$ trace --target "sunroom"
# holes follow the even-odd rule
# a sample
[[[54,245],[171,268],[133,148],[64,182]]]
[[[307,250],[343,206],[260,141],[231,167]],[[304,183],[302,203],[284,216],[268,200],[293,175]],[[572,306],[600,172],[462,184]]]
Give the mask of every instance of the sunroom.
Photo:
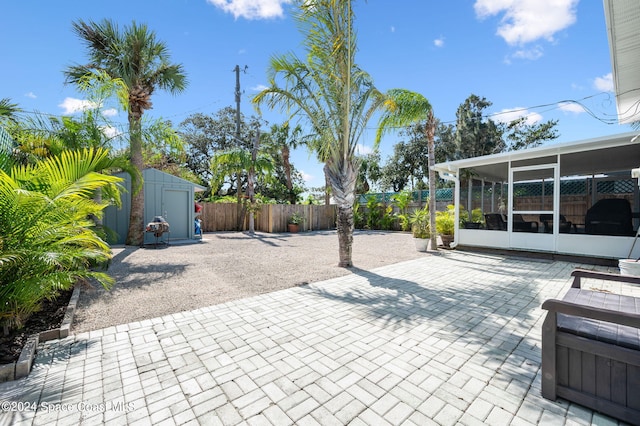
[[[456,226],[454,245],[543,252],[614,259],[640,256],[640,243],[635,244],[637,230],[640,223],[640,202],[637,172],[633,170],[640,167],[640,140],[636,141],[638,131],[580,141],[556,144],[529,149],[436,164],[435,169],[441,177],[455,183]]]

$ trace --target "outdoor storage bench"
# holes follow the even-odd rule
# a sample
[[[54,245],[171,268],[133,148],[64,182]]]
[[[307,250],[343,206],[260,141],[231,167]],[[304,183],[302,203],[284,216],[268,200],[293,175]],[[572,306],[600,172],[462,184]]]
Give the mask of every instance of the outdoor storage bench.
[[[581,288],[581,278],[591,278],[640,284],[640,278],[592,271],[576,270],[571,274],[574,278],[572,286],[562,300],[551,299],[544,302],[542,308],[548,311],[542,328],[542,396],[553,401],[559,397],[627,422],[640,425],[640,298]]]

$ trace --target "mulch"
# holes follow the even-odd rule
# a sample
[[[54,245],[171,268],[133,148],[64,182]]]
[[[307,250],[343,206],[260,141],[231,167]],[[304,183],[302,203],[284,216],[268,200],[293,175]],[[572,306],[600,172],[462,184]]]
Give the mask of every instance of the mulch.
[[[60,327],[64,317],[73,290],[69,290],[60,293],[59,297],[51,301],[45,301],[42,305],[41,310],[31,315],[22,328],[10,331],[9,335],[5,336],[0,331],[0,364],[9,364],[18,360],[23,347],[31,335]]]

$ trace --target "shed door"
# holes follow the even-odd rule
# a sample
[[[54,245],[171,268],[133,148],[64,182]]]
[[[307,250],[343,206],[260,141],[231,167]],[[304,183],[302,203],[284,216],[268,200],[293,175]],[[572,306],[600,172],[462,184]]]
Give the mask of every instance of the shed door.
[[[190,238],[189,231],[191,225],[189,222],[189,209],[193,209],[193,205],[189,205],[189,192],[182,190],[173,190],[165,189],[163,192],[163,207],[164,217],[170,225],[170,239],[186,239]]]

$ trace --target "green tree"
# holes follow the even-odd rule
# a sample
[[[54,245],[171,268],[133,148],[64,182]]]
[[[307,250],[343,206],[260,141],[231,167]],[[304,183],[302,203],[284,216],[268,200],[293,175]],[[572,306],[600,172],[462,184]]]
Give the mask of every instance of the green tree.
[[[67,83],[77,84],[88,76],[103,73],[114,79],[120,79],[126,87],[127,91],[129,134],[131,164],[140,174],[144,166],[142,134],[142,119],[144,112],[152,107],[151,96],[156,89],[168,90],[172,94],[179,93],[186,87],[187,81],[185,73],[181,64],[172,64],[166,44],[156,39],[156,34],[145,25],[134,22],[122,30],[110,20],[106,19],[100,22],[78,20],[73,23],[73,30],[84,43],[89,57],[89,64],[70,66],[65,72]],[[144,222],[143,212],[144,202],[144,191],[132,191],[129,227],[126,243],[132,245],[139,245],[143,242]]]
[[[365,194],[371,190],[371,187],[381,180],[382,176],[382,171],[380,165],[380,155],[378,151],[357,156],[360,164],[358,178],[356,186],[356,193],[361,194]]]
[[[255,129],[259,127],[261,121],[253,116],[247,119],[241,113],[240,124],[240,139],[235,138],[236,124],[236,110],[230,107],[226,107],[211,115],[197,113],[188,117],[179,125],[178,130],[184,142],[186,155],[186,167],[201,179],[199,183],[206,186],[213,179],[211,167],[211,161],[217,153],[238,148],[245,149],[251,149],[251,142],[255,135]],[[236,176],[231,176],[228,184],[227,193],[236,195],[238,189]],[[211,194],[205,193],[206,198]]]
[[[295,18],[301,31],[304,36],[305,60],[300,59],[292,53],[275,56],[271,58],[268,74],[269,87],[258,94],[252,101],[257,105],[265,104],[271,108],[279,108],[288,114],[306,119],[319,144],[315,147],[319,157],[325,164],[324,168],[331,185],[332,195],[337,205],[337,230],[339,242],[339,267],[352,267],[352,246],[353,240],[355,188],[359,166],[355,153],[356,147],[369,120],[375,112],[384,108],[385,96],[375,88],[372,78],[355,63],[357,46],[353,23],[352,1],[318,0],[299,0]]]
[[[556,130],[557,120],[551,120],[543,123],[527,124],[525,116],[507,123],[497,123],[486,116],[485,110],[493,104],[485,98],[472,94],[459,107],[456,114],[456,124],[454,133],[444,134],[447,160],[455,160],[493,154],[537,146],[546,141],[556,139],[558,135]],[[454,140],[446,140],[447,136],[452,137]]]
[[[430,229],[434,231],[435,227],[436,197],[435,198],[436,187],[435,171],[433,167],[435,163],[435,140],[436,122],[431,105],[425,97],[418,93],[400,89],[395,89],[389,92],[389,96],[388,103],[390,107],[382,117],[376,137],[376,142],[378,142],[384,133],[388,131],[392,128],[396,128],[400,126],[422,122],[427,141],[428,161],[429,193]],[[431,248],[437,251],[437,237],[433,231],[431,234]]]
[[[408,141],[400,141],[395,144],[392,155],[382,169],[382,181],[385,186],[393,188],[394,192],[402,191],[408,184],[411,190],[419,189],[423,189],[426,185],[424,181],[428,176],[428,142],[424,129],[424,125],[415,124],[400,132],[399,135],[408,137]]]
[[[10,327],[20,326],[29,315],[36,310],[43,300],[55,298],[59,291],[68,289],[81,279],[95,279],[107,287],[112,283],[112,278],[105,273],[91,270],[91,266],[111,258],[110,247],[94,232],[94,222],[90,220],[90,216],[100,216],[107,203],[97,203],[91,198],[97,189],[115,186],[122,179],[97,172],[106,168],[111,161],[106,150],[98,149],[87,149],[79,151],[67,151],[34,164],[10,166],[0,171],[0,321],[6,333]],[[115,198],[119,191],[111,191]]]
[[[214,177],[211,183],[211,187],[216,192],[224,180],[224,176],[234,174],[239,175],[244,174],[248,176],[247,180],[256,178],[262,176],[271,172],[273,168],[271,158],[263,153],[259,153],[238,148],[217,153],[212,159],[211,164],[212,174]],[[238,230],[241,230],[242,223],[244,222],[244,213],[239,213]],[[251,228],[249,232],[254,232]],[[248,197],[253,196],[250,193]],[[254,176],[249,175],[254,174]]]
[[[507,142],[507,150],[511,151],[534,147],[541,145],[545,141],[556,139],[558,136],[557,130],[553,127],[557,126],[558,120],[552,120],[545,122],[530,125],[526,123],[527,117],[521,117],[503,125],[503,134]]]
[[[279,151],[282,162],[285,183],[288,193],[287,201],[291,204],[296,204],[299,192],[295,191],[292,169],[292,165],[290,159],[291,150],[296,148],[304,143],[302,136],[302,127],[298,125],[292,128],[288,121],[280,125],[275,124],[270,127],[270,139],[273,146],[277,152]]]
[[[492,105],[490,101],[472,94],[458,108],[456,115],[456,130],[454,136],[456,148],[456,159],[468,158],[499,153],[506,149],[506,145],[502,138],[502,134],[501,127],[492,120],[484,118],[484,110]]]

